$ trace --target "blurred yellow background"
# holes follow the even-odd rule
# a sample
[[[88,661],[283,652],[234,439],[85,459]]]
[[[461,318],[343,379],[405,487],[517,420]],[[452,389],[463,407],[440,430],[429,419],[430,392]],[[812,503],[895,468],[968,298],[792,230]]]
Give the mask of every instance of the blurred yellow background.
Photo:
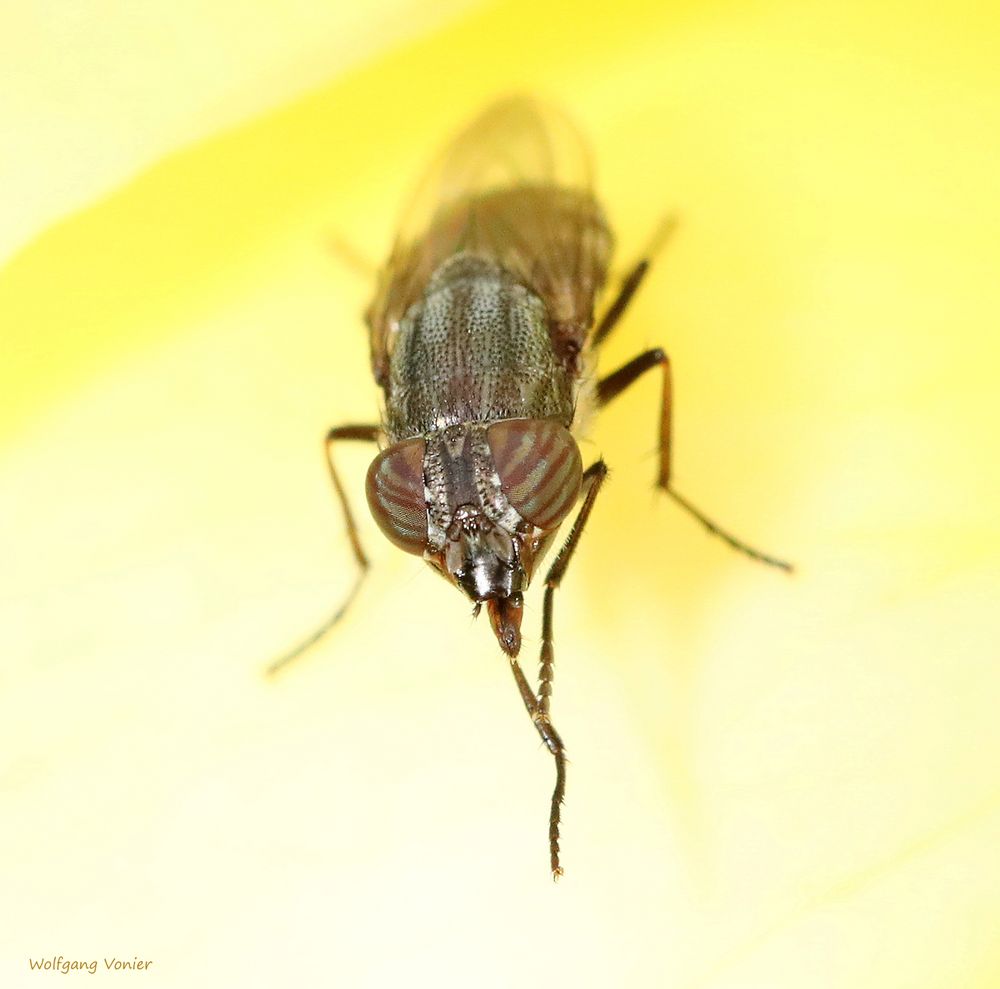
[[[1000,670],[999,400],[1000,16],[983,4],[759,2],[428,5],[384,0],[362,18],[329,19],[322,4],[290,3],[173,5],[145,3],[141,28],[114,3],[7,12],[3,45],[17,98],[0,117],[11,179],[1,192],[10,260],[0,272],[0,986],[38,986],[28,958],[150,958],[152,969],[116,977],[158,986],[662,986],[705,989],[994,987],[1000,984]],[[657,382],[646,380],[598,421],[583,456],[604,453],[614,472],[557,602],[554,716],[571,752],[562,883],[548,880],[545,825],[552,774],[486,623],[472,624],[462,598],[361,523],[376,568],[344,625],[277,683],[262,679],[264,665],[326,615],[350,586],[352,562],[320,454],[327,425],[371,419],[376,403],[360,316],[372,287],[337,261],[328,243],[340,235],[377,261],[387,250],[397,209],[430,154],[493,96],[528,88],[564,103],[589,136],[624,267],[669,210],[681,225],[601,361],[604,370],[657,343],[672,354],[676,396],[676,485],[746,539],[799,564],[791,579],[742,560],[653,492]],[[527,605],[523,659],[533,668],[541,610],[537,588]],[[342,456],[357,510],[370,450]]]

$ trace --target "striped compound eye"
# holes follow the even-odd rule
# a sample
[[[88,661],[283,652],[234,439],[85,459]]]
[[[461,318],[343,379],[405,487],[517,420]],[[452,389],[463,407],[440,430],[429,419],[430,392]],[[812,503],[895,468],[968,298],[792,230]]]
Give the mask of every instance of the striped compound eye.
[[[525,520],[543,530],[554,530],[573,507],[579,495],[582,476],[582,462],[576,442],[565,428],[556,422],[544,420],[509,420],[494,424],[488,429],[487,436],[503,492],[511,504]]]
[[[422,555],[427,546],[428,536],[423,470],[425,443],[423,439],[413,439],[396,444],[381,452],[372,463],[367,474],[366,493],[372,515],[385,536],[396,546],[409,553]]]

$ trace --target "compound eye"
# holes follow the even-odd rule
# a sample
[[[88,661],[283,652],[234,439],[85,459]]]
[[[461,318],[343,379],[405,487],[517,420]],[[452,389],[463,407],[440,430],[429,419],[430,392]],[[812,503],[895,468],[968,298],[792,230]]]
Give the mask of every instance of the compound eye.
[[[423,439],[413,439],[396,444],[381,452],[372,463],[367,474],[366,493],[371,513],[385,536],[396,546],[409,553],[422,555],[428,543],[427,516],[424,488],[423,466],[425,443]]]
[[[579,495],[582,477],[582,462],[576,442],[562,425],[548,420],[508,420],[494,424],[488,429],[487,436],[502,489],[508,500],[524,519],[543,530],[554,530],[573,507]]]

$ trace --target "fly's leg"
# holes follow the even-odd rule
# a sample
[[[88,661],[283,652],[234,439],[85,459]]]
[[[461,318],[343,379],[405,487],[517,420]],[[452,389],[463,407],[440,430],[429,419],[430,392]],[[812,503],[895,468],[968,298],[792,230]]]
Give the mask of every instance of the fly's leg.
[[[597,406],[603,407],[620,394],[645,372],[655,367],[663,367],[663,377],[660,432],[660,468],[657,483],[680,506],[705,526],[710,533],[718,536],[735,549],[760,562],[788,571],[793,569],[791,564],[754,549],[719,526],[670,486],[672,388],[669,358],[662,349],[657,348],[645,352],[597,383]],[[668,215],[654,235],[643,257],[627,275],[617,295],[599,322],[591,338],[592,346],[599,346],[616,326],[636,293],[649,269],[653,257],[676,227],[676,218]]]
[[[553,608],[554,592],[559,586],[579,541],[600,489],[607,475],[607,467],[603,460],[598,460],[583,473],[584,500],[569,534],[546,575],[543,605],[543,619],[538,698],[538,704],[541,715],[548,717],[552,690],[554,653],[553,648]]]
[[[550,702],[552,687],[554,656],[552,622],[554,593],[564,576],[607,472],[607,467],[600,459],[584,473],[583,482],[586,492],[584,500],[570,533],[546,576],[543,615],[542,645],[540,661],[540,684],[537,698],[531,689],[516,659],[511,658],[512,670],[526,708],[541,738],[554,757],[556,768],[556,782],[551,800],[549,824],[550,864],[553,878],[557,879],[563,874],[559,854],[561,807],[565,796],[566,766],[565,747],[550,718]]]
[[[676,216],[671,215],[664,218],[640,260],[625,277],[617,295],[601,318],[591,338],[591,345],[596,348],[602,343],[615,327],[626,310],[649,270],[653,259],[677,226]]]
[[[378,275],[378,266],[368,258],[353,244],[338,234],[333,234],[328,239],[328,247],[330,251],[341,263],[345,267],[359,277],[367,281],[373,280]]]
[[[560,812],[565,793],[566,765],[565,747],[548,715],[541,712],[539,704],[517,660],[511,656],[510,661],[513,674],[523,701],[530,717],[544,743],[554,757],[556,768],[556,783],[552,796],[550,812],[549,833],[550,863],[553,879],[557,880],[563,873],[559,858],[559,834]]]
[[[324,440],[325,455],[332,483],[342,509],[348,537],[359,569],[355,582],[346,598],[333,614],[305,639],[270,665],[266,672],[269,677],[275,675],[317,643],[344,615],[356,596],[367,573],[369,562],[362,548],[353,514],[332,457],[332,447],[337,441],[346,440],[376,442],[381,431],[377,425],[345,425],[330,429]]]
[[[733,548],[753,559],[770,566],[790,572],[793,568],[791,564],[755,549],[722,528],[670,486],[671,462],[671,429],[672,395],[671,372],[669,358],[661,348],[654,348],[641,354],[616,371],[601,379],[597,385],[597,407],[603,407],[619,395],[645,373],[659,366],[663,372],[660,429],[660,463],[657,486],[661,488],[679,505],[702,524],[711,533],[719,537]]]

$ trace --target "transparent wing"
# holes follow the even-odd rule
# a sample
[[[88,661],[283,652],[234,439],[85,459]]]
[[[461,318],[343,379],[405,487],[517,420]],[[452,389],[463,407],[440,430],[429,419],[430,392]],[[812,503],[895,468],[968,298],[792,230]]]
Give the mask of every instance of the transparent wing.
[[[399,240],[416,241],[425,233],[442,207],[496,189],[533,185],[589,190],[592,185],[592,169],[585,144],[569,120],[554,108],[529,97],[519,96],[505,99],[489,107],[461,131],[443,151],[420,183],[399,224]]]
[[[555,346],[574,352],[582,347],[592,321],[594,297],[604,283],[612,240],[602,211],[593,194],[590,160],[584,143],[568,119],[553,108],[521,96],[495,103],[448,144],[420,185],[400,224],[398,239],[383,270],[369,314],[373,366],[377,379],[383,382],[394,333],[407,309],[420,298],[433,272],[451,255],[463,251],[494,261],[535,292],[546,305]]]

